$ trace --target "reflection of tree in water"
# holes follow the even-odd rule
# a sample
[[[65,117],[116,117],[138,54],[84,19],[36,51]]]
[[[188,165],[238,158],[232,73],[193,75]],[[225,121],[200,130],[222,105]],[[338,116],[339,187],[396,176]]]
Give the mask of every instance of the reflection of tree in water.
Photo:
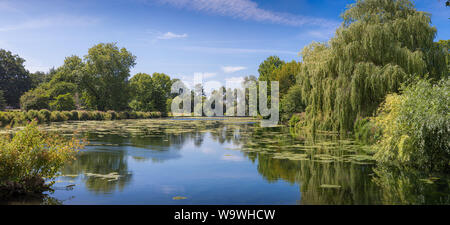
[[[295,161],[284,159],[273,159],[270,155],[254,153],[258,161],[258,172],[266,179],[270,182],[273,182],[281,179],[293,183],[300,183],[301,199],[300,204],[335,204],[339,205],[348,204],[372,204],[378,201],[379,197],[377,193],[377,186],[371,181],[371,177],[367,175],[370,171],[370,166],[362,166],[349,163],[336,162],[332,163],[322,163],[311,161]],[[338,185],[334,188],[328,188],[320,187],[323,185]]]
[[[277,135],[276,129],[271,132],[264,128],[256,128],[253,133],[250,140],[243,147],[259,151],[244,153],[248,158],[258,162],[258,171],[268,182],[274,182],[278,180],[283,180],[293,184],[296,183],[300,184],[301,199],[300,204],[335,204],[339,205],[346,204],[450,204],[449,179],[444,177],[437,179],[429,179],[430,175],[422,174],[407,168],[398,169],[371,165],[363,165],[347,162],[334,161],[330,162],[321,162],[306,160],[299,161],[273,158],[272,154],[259,150],[270,148],[276,152],[289,151],[289,145],[294,143],[292,137]],[[339,156],[346,153],[338,149],[331,149],[323,146],[314,148],[310,154],[327,154]],[[303,145],[311,146],[318,142],[337,142],[336,137],[326,140],[311,140],[311,137],[302,137]],[[292,151],[301,151],[296,148]]]
[[[117,189],[122,190],[130,182],[132,175],[128,170],[127,159],[125,152],[120,150],[112,151],[107,150],[103,151],[95,151],[81,152],[75,161],[65,167],[62,171],[62,175],[69,175],[84,174],[83,179],[88,189],[97,193],[111,192]],[[116,173],[121,177],[117,179],[89,176],[86,174],[102,175],[106,175]]]
[[[381,187],[382,192],[381,199],[384,204],[412,204],[416,205],[423,204],[427,205],[430,204],[442,204],[446,205],[450,204],[450,180],[448,176],[434,177],[419,171],[409,168],[397,168],[391,167],[379,166],[374,169],[375,175],[373,181]]]
[[[247,137],[246,133],[250,131],[250,126],[252,126],[248,124],[238,125],[234,125],[230,124],[228,125],[224,125],[218,126],[214,129],[211,129],[210,132],[212,139],[213,140],[221,144],[227,143],[231,143],[234,145],[239,145],[243,143],[246,139]]]

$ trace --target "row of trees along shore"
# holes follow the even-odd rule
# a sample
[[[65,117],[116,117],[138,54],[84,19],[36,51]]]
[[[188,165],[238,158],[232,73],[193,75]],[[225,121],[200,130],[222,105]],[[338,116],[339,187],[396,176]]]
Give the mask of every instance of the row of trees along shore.
[[[96,110],[105,112],[111,110],[119,112],[124,111],[161,112],[164,116],[167,112],[167,100],[172,97],[170,90],[171,85],[175,80],[163,73],[148,74],[140,73],[130,79],[130,70],[135,64],[136,57],[124,48],[119,49],[115,43],[101,43],[90,48],[87,55],[83,59],[77,56],[71,56],[66,58],[63,65],[46,73],[41,72],[29,73],[24,67],[25,60],[5,50],[0,50],[0,109],[7,107],[16,108],[20,107],[24,111],[45,109],[55,111],[90,110]]]

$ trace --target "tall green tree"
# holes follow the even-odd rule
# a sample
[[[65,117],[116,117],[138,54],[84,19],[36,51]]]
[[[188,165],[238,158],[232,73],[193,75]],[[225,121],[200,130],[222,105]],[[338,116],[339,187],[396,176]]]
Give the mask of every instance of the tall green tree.
[[[276,81],[279,81],[279,87],[280,95],[281,97],[285,95],[288,92],[289,88],[293,86],[296,82],[297,76],[299,75],[301,67],[301,63],[299,62],[293,61],[288,63],[287,63],[278,68],[274,71]]]
[[[4,97],[3,91],[0,90],[0,110],[4,110],[6,106],[6,101]]]
[[[258,80],[263,81],[275,81],[276,79],[276,74],[273,72],[277,69],[282,67],[282,66],[286,63],[277,56],[270,56],[262,63],[260,65],[258,70],[259,74]]]
[[[152,76],[148,74],[144,73],[139,73],[135,75],[130,79],[130,93],[131,97],[130,108],[136,111],[154,111],[153,98],[153,83]]]
[[[124,48],[119,49],[115,43],[101,43],[89,49],[88,53],[85,57],[86,65],[82,74],[80,84],[84,91],[83,96],[87,105],[91,108],[104,111],[107,110],[123,110],[127,108],[128,104],[128,79],[131,67],[134,67],[136,57]]]
[[[171,95],[171,87],[173,82],[168,75],[167,75],[163,73],[155,73],[152,75],[153,87],[153,105],[155,109],[155,110],[159,111],[163,113],[166,113],[167,107],[166,108],[167,100]]]
[[[448,71],[443,61],[445,57],[441,51],[436,52],[433,40],[436,34],[436,28],[431,26],[430,14],[416,10],[411,2],[407,0],[360,0],[349,6],[342,16],[344,22],[328,44],[314,43],[304,49],[302,53],[303,59],[300,82],[302,89],[302,96],[307,105],[306,114],[307,124],[314,129],[345,131],[351,131],[357,117],[363,117],[372,116],[385,97],[387,93],[397,92],[402,83],[408,82],[415,77],[426,77],[436,80],[443,76],[448,76]],[[430,69],[429,64],[433,64],[433,70]]]
[[[25,69],[24,64],[25,60],[17,55],[13,55],[10,51],[0,49],[0,90],[4,91],[4,95],[7,104],[11,106],[18,107],[19,105],[19,100],[22,94],[29,90],[31,87],[31,79],[27,70]]]

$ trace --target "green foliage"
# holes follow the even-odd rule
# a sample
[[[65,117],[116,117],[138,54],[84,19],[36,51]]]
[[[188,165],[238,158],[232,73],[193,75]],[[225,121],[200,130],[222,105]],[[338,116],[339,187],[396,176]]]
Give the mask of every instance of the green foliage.
[[[363,0],[351,5],[342,15],[344,21],[342,25],[328,44],[314,43],[307,47],[302,52],[303,62],[300,76],[297,82],[302,86],[302,97],[307,106],[307,126],[313,129],[340,131],[342,132],[351,131],[354,127],[354,123],[358,117],[372,117],[387,94],[398,92],[402,83],[408,83],[416,77],[427,77],[436,80],[443,76],[448,76],[448,71],[443,63],[442,50],[437,49],[433,41],[436,34],[436,29],[430,25],[431,21],[430,16],[426,13],[417,11],[409,0],[382,1],[378,0]]]
[[[41,122],[50,122],[51,111],[50,113],[50,111],[46,109],[41,109],[43,110],[40,110],[38,114],[39,120]]]
[[[35,120],[40,121],[39,114],[40,113],[36,110],[29,110],[27,113],[27,118],[29,121],[33,121]]]
[[[22,94],[29,90],[31,87],[31,79],[27,70],[25,69],[24,64],[25,60],[21,58],[17,55],[13,55],[10,51],[6,51],[0,48],[0,90],[4,91],[4,97],[6,101],[7,105],[19,107],[19,100]]]
[[[48,94],[44,89],[40,88],[36,88],[27,92],[23,95],[20,98],[21,109],[24,110],[28,110],[35,109],[33,110],[48,109],[49,107],[49,98]]]
[[[4,94],[2,90],[0,90],[0,111],[5,109],[6,105],[6,101],[4,97]]]
[[[277,69],[281,68],[285,63],[285,62],[281,60],[278,56],[270,56],[262,63],[260,65],[258,70],[259,74],[258,80],[263,81],[275,81],[276,79],[276,74],[273,72]]]
[[[77,150],[83,147],[82,142],[76,139],[68,140],[57,135],[44,133],[39,130],[35,122],[26,126],[25,129],[18,132],[11,138],[10,136],[4,136],[0,138],[0,192],[4,195],[20,193],[24,194],[37,193],[41,193],[49,188],[44,182],[44,179],[54,179],[62,166],[68,161],[73,160]]]
[[[303,103],[302,96],[302,91],[301,86],[297,85],[294,85],[294,86],[290,88],[286,95],[282,97],[281,104],[282,115],[283,119],[291,118],[290,117],[295,113],[299,113],[304,112],[305,108],[305,104]]]
[[[136,111],[152,111],[154,107],[153,104],[153,81],[151,76],[147,74],[143,73],[138,73],[130,79],[130,87],[132,99],[130,103],[130,108]]]
[[[53,110],[62,111],[66,110],[66,111],[75,109],[75,103],[71,93],[67,93],[67,94],[60,95],[55,98],[56,99],[51,102],[50,103],[50,108]]]
[[[124,48],[120,49],[117,47],[115,43],[102,43],[90,48],[86,57],[85,55],[86,65],[81,77],[80,82],[81,87],[84,91],[84,98],[87,104],[90,108],[103,111],[106,110],[123,110],[127,108],[129,95],[128,92],[128,86],[127,84],[130,70],[135,64],[136,57],[134,56]]]
[[[364,144],[375,144],[379,139],[382,133],[380,128],[376,126],[374,122],[369,118],[358,118],[355,123],[354,125],[354,129],[353,130],[355,139]]]
[[[53,122],[59,122],[66,121],[70,118],[68,118],[62,113],[58,111],[52,111],[50,117],[50,121]]]
[[[272,72],[275,74],[275,80],[280,82],[279,83],[279,87],[280,95],[282,98],[288,91],[292,86],[296,84],[296,80],[298,75],[299,75],[301,67],[301,63],[294,61],[293,61],[283,65]]]
[[[382,163],[395,163],[415,166],[421,169],[436,171],[449,169],[450,153],[450,116],[449,112],[450,100],[450,79],[447,78],[434,85],[429,80],[420,80],[415,84],[405,88],[402,95],[393,94],[388,96],[385,102],[380,108],[378,116],[375,119],[376,125],[382,129],[383,133],[380,141],[376,146],[378,151],[375,156],[376,160]]]

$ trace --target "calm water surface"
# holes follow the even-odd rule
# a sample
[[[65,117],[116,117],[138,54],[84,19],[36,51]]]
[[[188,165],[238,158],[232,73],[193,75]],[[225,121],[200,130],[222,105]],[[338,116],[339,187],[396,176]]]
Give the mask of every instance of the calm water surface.
[[[161,120],[140,120],[97,122],[74,122],[54,124],[43,129],[70,135],[77,129],[79,136],[85,136],[89,141],[88,146],[78,154],[77,160],[66,166],[54,185],[55,191],[40,203],[45,204],[450,204],[449,180],[441,176],[424,175],[416,171],[399,171],[395,169],[376,167],[371,158],[372,150],[357,144],[350,140],[340,140],[334,135],[318,135],[314,137],[303,134],[291,135],[288,128],[283,127],[269,128],[262,128],[254,121],[246,119],[220,120],[178,120],[165,119]]]

